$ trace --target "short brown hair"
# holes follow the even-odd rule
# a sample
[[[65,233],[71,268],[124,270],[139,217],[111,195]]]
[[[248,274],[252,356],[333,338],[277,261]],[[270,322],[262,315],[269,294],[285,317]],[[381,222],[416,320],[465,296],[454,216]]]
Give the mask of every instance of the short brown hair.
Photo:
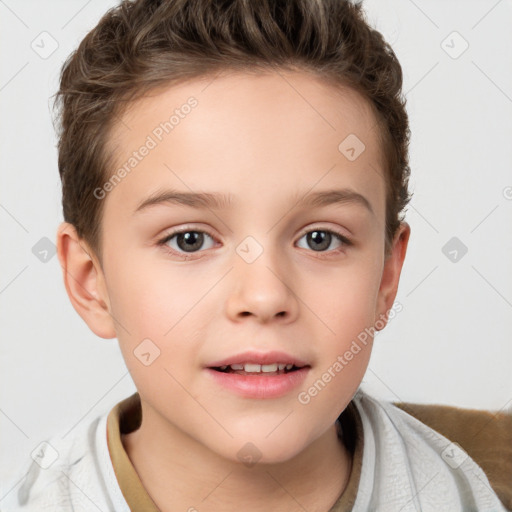
[[[368,100],[379,124],[379,135],[386,168],[386,253],[403,217],[399,216],[409,201],[408,182],[410,171],[408,163],[409,125],[402,90],[402,70],[393,50],[378,31],[368,25],[361,3],[353,3],[349,0],[123,0],[119,5],[107,11],[94,29],[90,31],[63,65],[55,101],[59,116],[58,166],[62,182],[62,196],[64,220],[74,225],[79,236],[89,244],[101,261],[101,222],[103,201],[97,199],[92,191],[103,185],[112,172],[111,165],[114,157],[107,144],[109,133],[126,106],[150,90],[225,70],[248,71],[252,70],[291,69],[309,72],[331,84],[351,87]]]

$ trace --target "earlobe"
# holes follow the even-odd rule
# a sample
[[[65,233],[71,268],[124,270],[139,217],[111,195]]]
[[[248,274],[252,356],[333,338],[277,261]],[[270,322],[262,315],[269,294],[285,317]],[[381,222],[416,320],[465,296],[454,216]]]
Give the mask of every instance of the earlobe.
[[[392,242],[389,254],[385,261],[378,295],[377,312],[375,323],[379,318],[381,326],[383,321],[385,322],[384,326],[376,330],[381,330],[387,323],[387,319],[389,312],[392,308],[397,292],[400,276],[406,253],[410,234],[410,226],[405,222],[401,222],[400,226]]]
[[[73,307],[94,333],[99,336],[106,339],[115,338],[116,334],[114,322],[110,312],[109,300],[102,269],[97,259],[84,241],[80,239],[74,226],[66,222],[62,222],[57,231],[57,252],[62,270],[65,287]]]

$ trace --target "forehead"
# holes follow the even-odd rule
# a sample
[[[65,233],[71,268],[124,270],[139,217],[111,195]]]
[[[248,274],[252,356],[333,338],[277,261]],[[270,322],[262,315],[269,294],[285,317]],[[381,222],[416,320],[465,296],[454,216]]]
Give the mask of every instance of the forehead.
[[[108,143],[114,154],[113,172],[122,167],[129,168],[129,176],[109,194],[132,203],[159,182],[166,182],[184,189],[202,188],[207,190],[236,189],[249,181],[252,189],[312,188],[316,179],[325,175],[324,184],[350,172],[352,182],[366,188],[378,189],[373,202],[383,202],[384,186],[383,158],[377,123],[369,103],[351,88],[333,86],[308,73],[280,71],[263,73],[227,72],[157,89],[129,105],[112,129]],[[151,147],[144,157],[126,166],[136,151],[144,146]],[[180,183],[180,174],[186,181]]]

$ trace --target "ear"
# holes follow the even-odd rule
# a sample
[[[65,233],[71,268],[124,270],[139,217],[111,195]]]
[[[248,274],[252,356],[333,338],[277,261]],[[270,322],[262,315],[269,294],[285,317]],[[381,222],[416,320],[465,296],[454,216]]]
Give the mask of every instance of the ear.
[[[94,333],[100,337],[107,339],[116,337],[116,333],[113,318],[110,313],[110,308],[107,290],[101,266],[93,252],[85,241],[79,238],[75,228],[72,224],[64,222],[59,225],[57,232],[57,252],[62,270],[65,287],[73,307]]]
[[[384,322],[383,326],[377,330],[383,329],[387,323],[388,314],[392,307],[396,296],[402,267],[405,257],[410,234],[410,226],[405,222],[401,222],[400,226],[393,240],[388,254],[385,260],[378,296],[375,323],[376,325],[378,318],[380,326]]]

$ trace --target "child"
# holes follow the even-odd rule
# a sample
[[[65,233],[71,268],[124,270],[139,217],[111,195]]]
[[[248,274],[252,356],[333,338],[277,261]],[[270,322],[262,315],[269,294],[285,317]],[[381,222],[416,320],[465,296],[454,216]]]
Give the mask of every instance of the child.
[[[454,443],[405,411],[358,390],[368,364],[374,335],[401,306],[394,302],[411,229],[401,215],[408,202],[408,120],[401,92],[402,70],[390,46],[365,21],[361,7],[343,0],[293,0],[268,2],[187,0],[126,0],[106,14],[64,65],[58,97],[60,109],[59,171],[62,177],[64,221],[57,232],[58,254],[68,295],[75,309],[97,336],[116,339],[138,391],[92,423],[80,425],[67,439],[53,439],[44,445],[7,510],[230,511],[496,511],[505,511],[482,468]]]

